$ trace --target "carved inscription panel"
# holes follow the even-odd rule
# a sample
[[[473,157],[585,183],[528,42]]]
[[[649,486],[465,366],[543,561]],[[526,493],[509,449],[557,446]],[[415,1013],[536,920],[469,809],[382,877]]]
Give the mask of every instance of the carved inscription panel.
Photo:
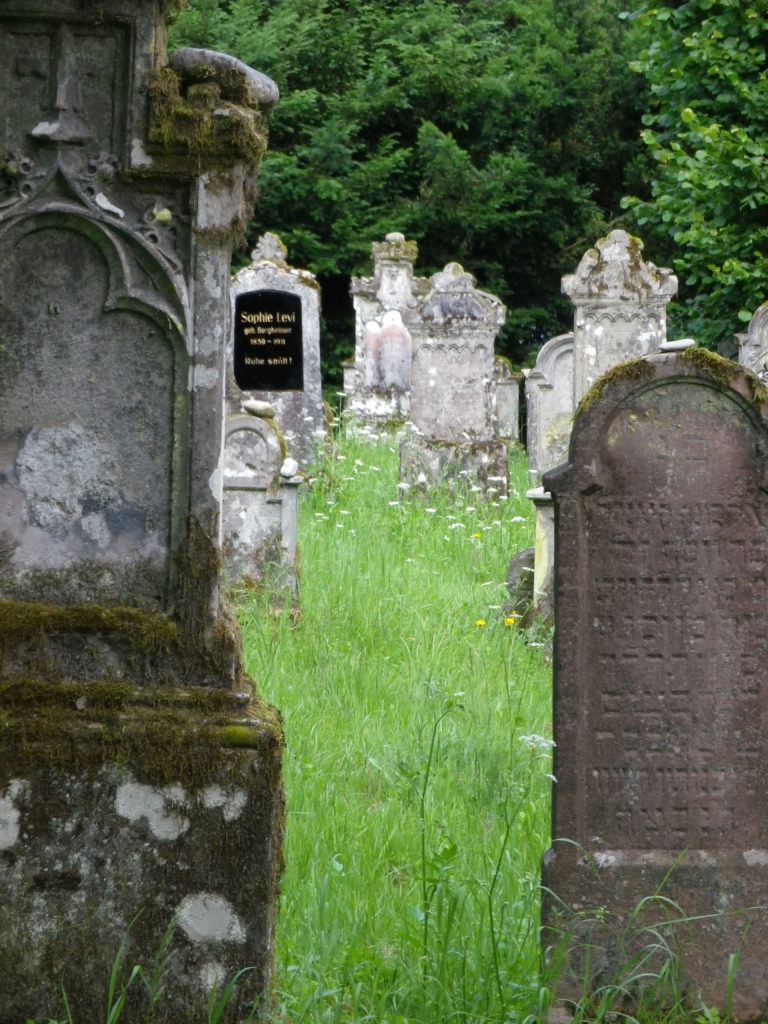
[[[768,847],[768,797],[764,753],[768,736],[765,683],[768,649],[766,610],[768,606],[768,495],[759,487],[758,426],[733,395],[701,383],[670,381],[635,395],[620,407],[603,439],[602,468],[610,483],[583,501],[588,590],[586,708],[581,767],[585,833],[608,848],[656,849]]]

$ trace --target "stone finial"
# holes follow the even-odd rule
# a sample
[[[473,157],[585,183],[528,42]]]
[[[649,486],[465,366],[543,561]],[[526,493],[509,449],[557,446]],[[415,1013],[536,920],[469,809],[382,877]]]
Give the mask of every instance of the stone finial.
[[[610,302],[645,301],[657,299],[667,302],[677,292],[677,279],[670,269],[657,267],[642,260],[643,242],[622,230],[614,230],[585,253],[575,273],[562,276],[562,291],[576,304],[585,301]]]
[[[254,249],[251,254],[253,264],[263,261],[271,262],[280,265],[285,265],[287,262],[287,248],[277,234],[271,232],[267,232],[260,236]]]
[[[432,276],[430,281],[431,289],[421,308],[422,319],[426,321],[466,320],[471,321],[487,321],[500,326],[505,321],[506,309],[499,299],[487,293],[475,289],[475,277],[464,270],[459,263],[451,262],[441,271]]]
[[[403,234],[399,232],[389,232],[383,242],[373,242],[371,250],[371,255],[375,266],[381,261],[407,262],[413,265],[418,255],[418,244],[412,240],[406,240]]]

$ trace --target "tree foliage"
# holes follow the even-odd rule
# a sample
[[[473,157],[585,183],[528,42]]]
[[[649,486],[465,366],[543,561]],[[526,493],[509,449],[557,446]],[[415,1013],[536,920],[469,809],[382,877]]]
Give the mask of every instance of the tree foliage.
[[[642,137],[654,162],[649,174],[650,199],[625,199],[625,206],[634,207],[641,233],[667,237],[666,247],[681,282],[681,301],[674,314],[679,327],[711,347],[724,343],[768,296],[768,82],[767,72],[768,16],[764,5],[742,0],[674,0],[643,9],[632,16],[650,42],[633,66],[645,76],[650,87],[651,109],[645,116]]]
[[[559,297],[561,273],[572,270],[582,252],[618,213],[626,167],[638,149],[641,80],[627,69],[627,24],[619,19],[620,0],[340,0],[193,0],[172,31],[171,44],[207,46],[229,52],[276,80],[281,93],[260,178],[260,197],[248,242],[265,230],[275,230],[287,245],[291,261],[315,271],[323,287],[325,360],[329,367],[352,347],[349,275],[370,272],[370,245],[394,229],[419,242],[418,274],[425,275],[456,259],[477,277],[479,286],[498,294],[510,309],[501,347],[517,359],[570,322],[570,306]]]

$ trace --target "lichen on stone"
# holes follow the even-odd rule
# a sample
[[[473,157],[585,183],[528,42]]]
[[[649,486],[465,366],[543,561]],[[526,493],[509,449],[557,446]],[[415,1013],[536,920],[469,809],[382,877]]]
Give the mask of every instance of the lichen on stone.
[[[642,357],[618,363],[595,381],[591,387],[584,395],[579,403],[576,411],[575,418],[584,413],[601,397],[607,387],[618,381],[625,380],[637,383],[653,380],[655,373],[652,364]]]

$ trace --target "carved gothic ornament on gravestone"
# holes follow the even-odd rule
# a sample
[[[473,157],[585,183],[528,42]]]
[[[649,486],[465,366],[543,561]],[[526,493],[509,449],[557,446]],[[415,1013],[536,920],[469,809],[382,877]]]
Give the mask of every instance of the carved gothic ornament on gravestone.
[[[273,406],[277,425],[284,437],[289,451],[306,464],[311,460],[317,445],[325,437],[321,384],[319,319],[320,315],[320,289],[313,273],[288,266],[286,248],[276,234],[268,233],[260,238],[250,265],[240,270],[232,280],[231,292],[233,304],[233,339],[229,346],[229,357],[233,367],[236,387],[229,389],[228,404],[230,414],[238,413],[243,401],[262,400]]]
[[[658,267],[642,259],[643,242],[621,230],[614,230],[584,254],[575,273],[562,277],[561,288],[574,305],[573,380],[573,409],[596,380],[614,365],[625,360],[644,356],[658,350],[666,338],[666,307],[677,290],[677,280],[670,269]]]
[[[281,730],[276,712],[250,696],[251,682],[243,672],[239,634],[218,600],[224,373],[230,247],[250,214],[251,183],[266,145],[264,113],[278,98],[274,83],[229,57],[204,51],[179,51],[165,62],[166,4],[156,0],[15,0],[0,7],[0,714],[4,732],[0,761],[0,956],[3,966],[0,1024],[62,1017],[62,986],[75,1020],[103,1018],[105,981],[126,932],[131,962],[150,967],[168,922],[177,922],[164,999],[152,1019],[170,1024],[202,1011],[212,986],[246,964],[255,966],[231,1001],[230,1013],[245,1015],[269,978],[282,827]],[[143,1020],[141,985],[129,993],[125,1016]]]
[[[556,976],[553,1020],[568,1019],[570,1002],[600,987],[620,983],[628,961],[655,941],[653,927],[679,959],[682,992],[694,1004],[726,1009],[734,963],[729,954],[738,954],[732,990],[734,1020],[762,1020],[768,1015],[768,908],[768,770],[766,766],[768,633],[765,622],[768,593],[768,396],[758,380],[735,364],[699,349],[675,355],[661,354],[623,364],[587,394],[573,429],[568,463],[543,477],[556,506],[556,626],[554,661],[554,765],[552,846],[543,860],[545,959]],[[658,950],[646,963],[649,973],[662,969]]]

